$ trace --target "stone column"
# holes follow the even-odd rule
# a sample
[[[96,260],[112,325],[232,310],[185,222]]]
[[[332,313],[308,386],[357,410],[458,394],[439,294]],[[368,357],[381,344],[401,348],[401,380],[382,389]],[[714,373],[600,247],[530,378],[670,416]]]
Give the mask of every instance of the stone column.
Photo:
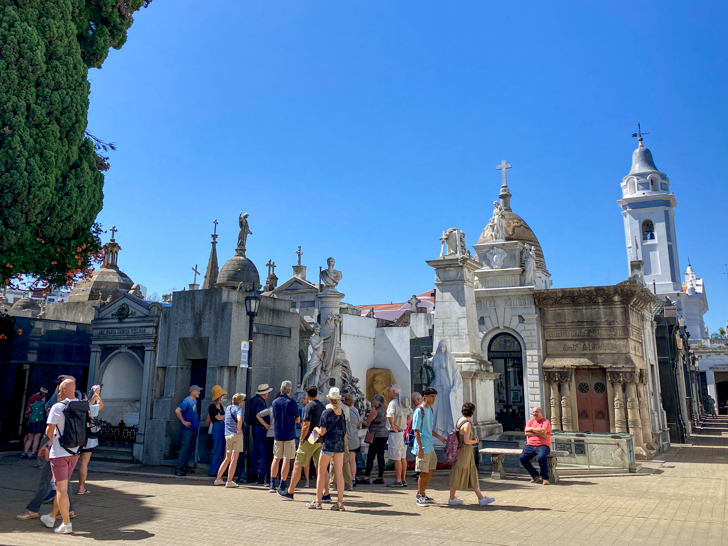
[[[637,396],[637,387],[638,375],[634,373],[628,373],[626,379],[626,394],[627,416],[628,431],[633,435],[634,441],[635,453],[643,457],[647,456],[644,447],[644,443],[642,435],[642,425],[639,412],[639,404]]]
[[[613,399],[615,418],[615,433],[628,433],[627,419],[623,386],[624,381],[623,374],[618,372],[609,372],[609,380],[613,383],[614,401]]]
[[[550,417],[553,430],[562,430],[562,413],[561,398],[559,390],[559,376],[558,372],[545,372],[546,388],[549,393]]]
[[[639,410],[643,440],[647,448],[652,451],[656,451],[657,447],[655,446],[652,438],[652,434],[650,414],[648,396],[646,390],[647,372],[643,370],[640,373],[640,380],[637,385],[639,405]]]
[[[571,393],[570,391],[571,375],[568,371],[562,374],[561,392],[562,398],[561,397],[562,415],[562,430],[567,431],[573,431],[574,429],[573,417],[571,403]]]
[[[91,350],[89,372],[87,382],[89,386],[95,385],[98,377],[100,379],[99,373],[100,359],[100,355],[101,347],[97,345],[92,345]]]
[[[133,448],[133,457],[136,462],[143,462],[144,452],[144,443],[147,419],[149,419],[153,396],[154,378],[156,370],[154,365],[155,361],[154,355],[155,351],[155,343],[144,343],[144,354],[142,388],[142,394],[140,402],[139,421],[137,434]]]

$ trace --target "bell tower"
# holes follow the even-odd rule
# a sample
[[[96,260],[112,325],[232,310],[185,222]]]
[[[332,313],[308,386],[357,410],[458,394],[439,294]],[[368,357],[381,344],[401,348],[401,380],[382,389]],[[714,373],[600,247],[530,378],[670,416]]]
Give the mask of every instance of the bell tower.
[[[674,209],[677,205],[676,197],[670,192],[670,181],[666,174],[659,171],[655,165],[651,151],[643,145],[642,133],[638,132],[639,142],[637,149],[633,152],[630,172],[624,177],[621,185],[623,198],[618,202],[622,209],[628,265],[636,261],[644,261],[644,277],[646,285],[651,289],[655,289],[657,294],[668,294],[682,291],[679,259],[674,219]]]

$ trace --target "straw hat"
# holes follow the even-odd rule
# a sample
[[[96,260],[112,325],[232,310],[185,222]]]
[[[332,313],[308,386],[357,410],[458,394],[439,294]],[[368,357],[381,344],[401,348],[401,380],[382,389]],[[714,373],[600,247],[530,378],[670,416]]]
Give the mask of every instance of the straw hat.
[[[212,400],[218,400],[219,398],[228,393],[219,385],[215,385],[212,389]]]
[[[265,394],[272,392],[273,389],[267,384],[260,384],[256,393],[256,394],[260,395]]]

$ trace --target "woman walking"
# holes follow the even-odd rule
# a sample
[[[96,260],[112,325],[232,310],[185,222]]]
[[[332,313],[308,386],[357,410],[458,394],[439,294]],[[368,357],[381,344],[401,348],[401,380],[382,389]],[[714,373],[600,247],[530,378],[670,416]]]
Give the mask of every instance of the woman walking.
[[[350,464],[351,476],[354,481],[352,486],[356,486],[357,468],[357,455],[360,451],[360,447],[361,443],[359,435],[359,431],[361,427],[361,418],[359,412],[354,406],[354,399],[351,393],[346,393],[343,398],[344,404],[349,408],[350,418],[347,424],[347,439],[349,450],[349,460],[344,462]]]
[[[473,445],[479,444],[479,439],[472,436],[472,418],[475,407],[473,403],[467,402],[462,405],[462,416],[458,420],[456,426],[459,442],[459,454],[457,460],[452,466],[448,479],[448,485],[450,489],[450,497],[447,505],[460,505],[465,504],[463,500],[455,497],[456,490],[463,490],[472,489],[475,493],[481,506],[494,502],[494,498],[483,496],[480,489],[477,469],[475,463]]]
[[[215,385],[212,389],[212,402],[209,406],[208,411],[210,423],[212,430],[211,434],[213,443],[209,472],[209,476],[217,476],[219,468],[225,456],[225,410],[223,402],[227,393],[220,385]]]
[[[219,468],[217,478],[214,482],[214,485],[224,485],[228,488],[237,488],[238,484],[234,480],[234,474],[236,469],[238,457],[243,450],[244,445],[242,428],[243,422],[243,406],[246,394],[236,393],[232,398],[232,403],[226,408],[224,425],[226,452],[226,456]],[[228,479],[226,483],[222,478],[226,469],[228,470]]]
[[[327,397],[332,408],[324,410],[320,419],[320,425],[313,430],[320,436],[324,438],[322,449],[319,460],[317,480],[316,500],[307,503],[308,508],[315,509],[321,509],[324,492],[329,483],[329,465],[332,460],[336,478],[337,502],[332,504],[331,510],[338,511],[345,511],[343,500],[345,485],[343,470],[345,445],[344,441],[346,434],[346,423],[341,403],[340,389],[332,386]]]
[[[383,475],[385,467],[384,458],[384,454],[389,433],[386,427],[387,420],[386,415],[385,401],[383,395],[377,394],[373,397],[372,404],[372,410],[364,424],[368,429],[368,435],[372,441],[365,439],[369,444],[365,474],[359,482],[360,484],[370,484],[370,474],[373,468],[374,458],[377,457],[378,474],[378,478],[373,481],[374,484],[384,484]]]

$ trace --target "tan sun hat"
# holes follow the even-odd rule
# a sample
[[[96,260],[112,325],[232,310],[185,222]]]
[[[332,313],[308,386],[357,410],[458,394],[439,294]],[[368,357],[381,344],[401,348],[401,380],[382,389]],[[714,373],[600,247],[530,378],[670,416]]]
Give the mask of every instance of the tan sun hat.
[[[219,399],[219,398],[228,393],[219,385],[214,385],[212,389],[212,399],[213,401]]]
[[[256,394],[260,395],[265,394],[272,392],[273,389],[267,384],[260,384],[256,393]]]

